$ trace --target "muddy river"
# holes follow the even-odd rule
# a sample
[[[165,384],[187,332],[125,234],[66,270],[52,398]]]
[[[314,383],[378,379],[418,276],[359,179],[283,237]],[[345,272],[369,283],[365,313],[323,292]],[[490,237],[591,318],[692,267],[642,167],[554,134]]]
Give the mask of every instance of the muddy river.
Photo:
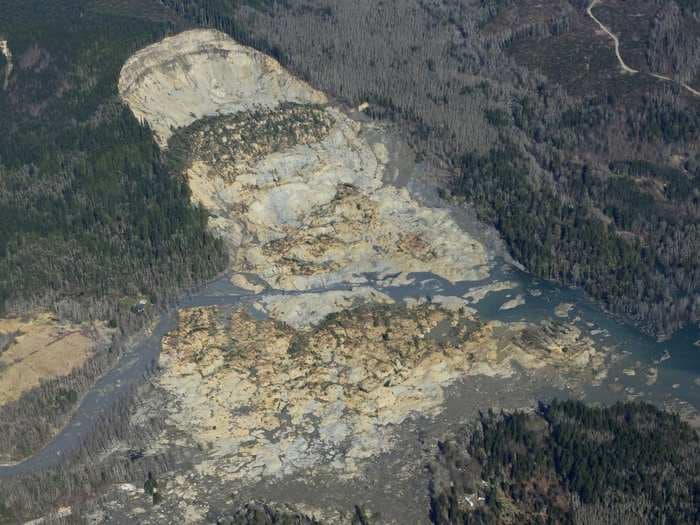
[[[517,321],[521,320],[534,321],[555,317],[566,317],[592,336],[600,345],[611,349],[616,355],[606,377],[596,384],[585,386],[585,400],[606,403],[627,399],[642,399],[691,417],[700,406],[700,349],[694,343],[700,339],[700,332],[696,327],[679,331],[671,340],[659,342],[643,334],[635,327],[622,323],[605,313],[579,290],[567,289],[538,280],[502,261],[487,280],[472,282],[451,283],[431,274],[415,274],[410,276],[414,281],[411,285],[386,287],[372,275],[366,276],[372,286],[396,300],[444,296],[468,296],[473,290],[486,295],[473,305],[483,320]],[[103,377],[83,399],[78,410],[68,425],[43,450],[17,465],[0,467],[0,477],[32,472],[58,464],[77,447],[99,418],[118,398],[143,381],[149,369],[157,362],[161,338],[175,326],[176,310],[163,315],[150,334],[141,343],[134,346],[123,356],[118,366]],[[222,277],[181,301],[179,307],[251,304],[266,294],[295,294],[295,292],[269,291],[262,294],[253,294],[232,286],[228,278]],[[512,287],[504,290],[490,291],[490,285],[509,282]],[[564,390],[542,392],[545,397],[570,395]],[[330,289],[345,289],[349,287],[340,285]]]

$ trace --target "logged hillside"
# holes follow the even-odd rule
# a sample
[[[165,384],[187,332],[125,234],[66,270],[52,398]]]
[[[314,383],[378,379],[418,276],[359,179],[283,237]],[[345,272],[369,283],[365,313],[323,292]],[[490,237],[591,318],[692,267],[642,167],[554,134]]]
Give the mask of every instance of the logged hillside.
[[[6,0],[0,20],[0,40],[6,40],[15,63],[0,93],[0,313],[21,312],[36,306],[51,307],[71,316],[115,319],[121,311],[127,312],[137,296],[145,296],[156,302],[169,298],[179,289],[210,276],[223,266],[224,256],[221,245],[206,233],[206,213],[190,204],[187,183],[166,169],[150,129],[137,121],[117,97],[117,78],[121,67],[130,54],[181,26],[177,19],[154,3],[140,0],[113,2],[74,0],[51,2]]]
[[[475,204],[482,217],[498,227],[514,255],[536,275],[583,287],[612,311],[642,324],[650,333],[667,334],[700,317],[700,218],[700,101],[678,85],[644,73],[622,74],[610,40],[586,14],[586,0],[511,1],[507,0],[372,2],[363,0],[339,3],[326,0],[271,2],[224,2],[216,0],[165,0],[174,11],[198,24],[219,27],[241,41],[270,53],[317,87],[352,104],[369,101],[371,115],[396,121],[410,131],[415,145],[425,154],[436,158],[455,173],[449,184],[454,195]],[[624,15],[649,24],[645,72],[657,67],[686,81],[693,76],[693,61],[679,58],[692,55],[696,35],[685,32],[664,40],[677,17],[663,18],[655,2],[638,2],[633,6],[610,2],[594,8],[604,20],[606,8],[626,9]],[[687,20],[698,20],[691,2],[676,6]],[[654,41],[662,38],[670,47],[662,50]],[[630,41],[622,35],[623,53]]]

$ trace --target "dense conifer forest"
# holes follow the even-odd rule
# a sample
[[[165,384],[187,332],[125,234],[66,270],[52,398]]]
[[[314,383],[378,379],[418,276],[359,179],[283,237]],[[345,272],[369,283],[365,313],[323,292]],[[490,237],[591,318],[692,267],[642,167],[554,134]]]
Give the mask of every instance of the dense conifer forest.
[[[700,439],[695,431],[677,417],[645,404],[617,404],[608,408],[589,407],[579,402],[555,402],[541,406],[537,414],[483,414],[473,430],[460,433],[453,439],[440,443],[436,461],[431,466],[431,521],[436,524],[516,524],[670,523],[687,524],[700,522]]]
[[[0,20],[0,39],[8,40],[15,63],[5,89],[0,89],[0,288],[0,311],[21,312],[35,306],[49,306],[69,316],[114,319],[118,310],[130,307],[129,300],[143,295],[155,303],[167,299],[178,290],[213,275],[223,266],[223,249],[206,231],[206,213],[190,204],[187,183],[167,170],[149,129],[137,121],[117,97],[116,82],[121,66],[131,53],[178,28],[175,18],[152,2],[102,2],[79,0],[52,2],[6,0]]]

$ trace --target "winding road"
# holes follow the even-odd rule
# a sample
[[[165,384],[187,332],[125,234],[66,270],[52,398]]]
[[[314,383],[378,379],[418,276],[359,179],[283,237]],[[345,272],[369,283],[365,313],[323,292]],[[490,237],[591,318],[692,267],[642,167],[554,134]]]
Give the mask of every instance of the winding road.
[[[604,32],[613,40],[614,44],[615,53],[621,67],[624,72],[635,74],[640,72],[637,70],[632,68],[625,63],[621,55],[619,38],[597,18],[595,16],[592,11],[594,7],[600,3],[600,0],[593,0],[586,11],[588,15],[601,29]]]
[[[615,53],[621,68],[625,73],[635,74],[642,73],[639,71],[627,65],[621,55],[619,38],[594,15],[593,12],[594,7],[601,4],[601,0],[593,0],[586,10],[587,15],[600,27],[602,31],[608,35],[613,40]],[[700,91],[697,91],[686,83],[677,81],[670,77],[655,73],[649,72],[648,74],[653,77],[660,80],[678,84],[679,85],[695,96],[700,97]]]

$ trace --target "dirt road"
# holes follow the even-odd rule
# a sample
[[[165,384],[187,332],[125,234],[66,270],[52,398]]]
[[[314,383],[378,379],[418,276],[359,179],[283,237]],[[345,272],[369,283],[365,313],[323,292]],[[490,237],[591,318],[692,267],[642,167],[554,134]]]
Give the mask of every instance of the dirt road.
[[[589,16],[601,29],[604,32],[614,41],[614,45],[616,56],[621,67],[625,72],[634,74],[639,72],[639,71],[628,66],[623,59],[620,52],[620,43],[618,37],[598,19],[595,16],[592,11],[594,7],[600,3],[600,0],[593,0],[586,11]]]
[[[640,73],[640,71],[633,68],[626,64],[620,53],[620,45],[619,38],[592,13],[595,6],[600,4],[602,0],[593,0],[586,11],[588,15],[601,29],[605,33],[613,40],[615,52],[616,56],[622,70],[626,73],[635,74]],[[677,81],[670,77],[650,72],[649,75],[659,80],[676,83],[695,96],[700,97],[700,92],[685,83]]]

